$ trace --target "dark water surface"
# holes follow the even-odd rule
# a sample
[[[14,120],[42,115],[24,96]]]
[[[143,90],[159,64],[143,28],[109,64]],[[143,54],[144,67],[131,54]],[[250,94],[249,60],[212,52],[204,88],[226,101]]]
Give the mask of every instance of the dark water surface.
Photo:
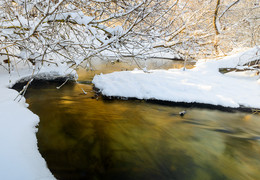
[[[228,179],[241,180],[260,179],[260,115],[241,112],[232,113],[214,110],[195,108],[187,108],[187,113],[183,118],[177,114],[184,109],[183,107],[167,106],[136,100],[125,101],[121,100],[102,100],[102,98],[95,99],[91,84],[84,84],[68,83],[57,91],[56,87],[61,84],[47,83],[39,85],[35,84],[29,88],[26,98],[31,110],[40,117],[39,132],[37,133],[39,150],[47,162],[49,168],[57,179],[89,179],[150,180],[177,179],[186,180]],[[82,74],[80,81],[88,80],[89,76]],[[84,94],[81,88],[88,93]]]

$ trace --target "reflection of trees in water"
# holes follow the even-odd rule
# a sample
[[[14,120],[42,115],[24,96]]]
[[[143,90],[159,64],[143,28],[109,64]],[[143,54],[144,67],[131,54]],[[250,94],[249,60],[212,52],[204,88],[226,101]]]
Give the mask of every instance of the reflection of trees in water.
[[[91,121],[90,128],[85,131],[81,128],[76,129],[80,131],[74,135],[76,135],[75,139],[76,141],[75,146],[69,147],[68,152],[68,157],[70,166],[74,168],[78,171],[87,176],[85,177],[94,177],[96,176],[100,178],[100,175],[106,171],[111,165],[111,160],[113,157],[113,153],[110,153],[109,142],[106,138],[107,136],[105,131],[99,125],[100,122],[96,121]],[[70,124],[67,128],[64,129],[71,128]]]
[[[180,150],[172,150],[168,147],[172,137],[168,136],[163,131],[159,131],[154,124],[146,122],[140,113],[131,111],[122,111],[123,114],[135,114],[127,120],[110,120],[102,116],[103,120],[96,120],[100,117],[95,117],[95,120],[80,120],[74,119],[63,121],[62,126],[62,133],[64,133],[64,138],[69,139],[75,139],[75,145],[68,147],[67,153],[67,157],[68,166],[72,168],[76,171],[81,172],[81,176],[103,179],[186,179],[190,179],[194,175],[196,166],[192,158]],[[64,114],[64,118],[68,118],[68,115]]]
[[[256,158],[254,157],[259,156],[260,158],[260,155],[256,153],[254,147],[256,142],[254,141],[249,140],[240,138],[238,138],[230,136],[225,136],[224,141],[225,139],[225,149],[223,153],[228,156],[229,156],[235,160],[236,160],[240,159],[236,156],[246,156],[252,158]]]
[[[61,113],[58,120],[59,130],[57,131],[62,137],[64,141],[70,142],[61,150],[56,147],[49,147],[48,151],[44,155],[52,171],[58,178],[63,179],[67,177],[75,177],[82,178],[87,177],[90,179],[98,178],[99,179],[185,179],[191,179],[194,175],[196,166],[192,158],[183,151],[170,148],[171,144],[175,143],[172,139],[173,137],[164,132],[169,130],[168,124],[163,125],[162,129],[158,129],[158,125],[148,121],[143,117],[143,114],[135,110],[122,110],[121,115],[127,117],[127,119],[120,119],[120,115],[105,116],[101,113],[94,117],[87,113],[81,111],[76,115],[74,111],[64,112],[64,107],[58,107],[60,108],[57,112]],[[53,138],[54,143],[50,143],[59,145],[58,139]],[[108,107],[100,106],[104,109]],[[57,160],[53,162],[53,157]],[[96,111],[100,111],[97,107]]]
[[[253,140],[249,140],[245,138],[235,137],[225,135],[224,138],[225,148],[222,155],[219,160],[219,164],[222,164],[222,167],[229,167],[229,170],[223,168],[222,171],[223,171],[230,176],[228,177],[233,177],[237,179],[255,179],[260,177],[259,166],[260,168],[260,155],[259,142]],[[233,174],[229,172],[236,172],[236,174]]]
[[[111,101],[105,102],[101,100],[97,101],[80,95],[81,91],[80,88],[75,87],[72,92],[64,86],[58,93],[52,90],[45,98],[36,94],[41,92],[45,89],[37,89],[34,101],[37,102],[30,108],[41,117],[40,127],[38,135],[40,151],[43,156],[46,160],[50,169],[58,179],[197,179],[200,175],[213,179],[226,179],[232,177],[237,177],[234,172],[237,172],[247,165],[252,162],[249,169],[243,172],[250,172],[255,175],[260,174],[255,169],[260,166],[259,162],[260,156],[259,144],[255,141],[247,141],[241,140],[227,136],[223,136],[225,139],[225,149],[222,155],[218,156],[218,151],[214,151],[214,148],[205,144],[218,139],[216,132],[212,133],[207,133],[199,128],[194,128],[194,124],[184,123],[184,119],[176,120],[179,116],[175,117],[169,115],[173,108],[161,107],[166,111],[157,111],[158,105],[148,105],[133,101]],[[207,148],[205,152],[216,155],[218,159],[212,159],[212,155],[207,159],[200,159],[199,155],[203,155],[204,150],[198,148]],[[192,121],[200,122],[201,116]],[[237,168],[241,162],[241,169]],[[223,143],[221,139],[218,143]]]

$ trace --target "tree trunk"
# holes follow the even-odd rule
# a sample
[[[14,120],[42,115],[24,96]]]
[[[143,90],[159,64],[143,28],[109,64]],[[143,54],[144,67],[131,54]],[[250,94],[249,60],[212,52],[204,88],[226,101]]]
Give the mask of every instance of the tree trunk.
[[[215,30],[215,34],[214,47],[216,55],[217,55],[219,54],[218,49],[218,35],[220,34],[217,22],[219,8],[220,0],[217,0],[217,2],[214,13],[213,24]]]

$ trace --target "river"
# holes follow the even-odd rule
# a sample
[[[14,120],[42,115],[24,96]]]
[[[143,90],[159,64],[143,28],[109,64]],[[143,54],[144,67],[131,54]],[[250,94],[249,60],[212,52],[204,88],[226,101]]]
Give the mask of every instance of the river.
[[[69,82],[59,89],[60,82],[36,82],[30,86],[26,94],[26,98],[30,110],[37,114],[40,118],[39,130],[37,134],[39,150],[46,161],[50,170],[57,179],[118,179],[122,180],[143,179],[155,180],[172,179],[190,180],[213,179],[226,179],[247,180],[260,179],[260,115],[256,114],[236,111],[232,112],[221,111],[216,109],[199,108],[195,106],[187,107],[178,106],[174,104],[163,105],[158,103],[141,100],[108,100],[95,95],[91,81],[95,72],[96,73],[125,69],[122,64],[113,68],[106,64],[100,71],[79,71],[80,76],[79,83]],[[188,111],[183,117],[179,116],[179,112],[184,110]],[[88,94],[83,93],[83,89]]]

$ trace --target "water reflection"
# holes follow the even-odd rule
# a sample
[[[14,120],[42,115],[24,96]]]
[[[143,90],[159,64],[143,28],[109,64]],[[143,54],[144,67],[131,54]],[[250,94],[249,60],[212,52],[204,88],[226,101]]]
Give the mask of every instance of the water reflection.
[[[93,99],[92,86],[84,84],[68,84],[59,90],[53,85],[38,87],[31,86],[26,96],[31,110],[40,116],[41,120],[38,135],[38,144],[41,153],[46,160],[50,169],[58,179],[257,179],[260,175],[260,144],[258,140],[251,140],[247,137],[260,136],[260,120],[259,115],[251,115],[244,113],[230,113],[212,110],[193,108],[187,110],[187,114],[182,118],[177,114],[184,108],[159,105],[135,100],[128,101],[116,100],[111,101],[99,99]],[[81,87],[89,94],[82,93]]]
[[[96,97],[92,90],[92,86],[89,82],[97,71],[89,71],[81,70],[81,75],[79,81],[84,84],[68,83],[59,90],[55,88],[61,83],[33,84],[28,91],[26,97],[32,111],[41,117],[39,132],[37,133],[39,150],[47,162],[48,166],[57,179],[63,179],[142,179],[149,179],[153,180],[164,179],[186,179],[190,180],[213,179],[234,179],[238,180],[251,179],[258,179],[260,175],[260,116],[256,114],[249,114],[240,112],[230,113],[216,110],[193,108],[187,108],[187,114],[181,118],[178,113],[185,109],[181,107],[168,106],[136,100],[125,101],[119,100],[105,100]],[[108,64],[102,65],[110,68],[105,72],[124,69],[124,64]],[[129,63],[125,66],[129,68]],[[170,63],[169,68],[173,68]],[[82,89],[88,93],[83,93]]]

